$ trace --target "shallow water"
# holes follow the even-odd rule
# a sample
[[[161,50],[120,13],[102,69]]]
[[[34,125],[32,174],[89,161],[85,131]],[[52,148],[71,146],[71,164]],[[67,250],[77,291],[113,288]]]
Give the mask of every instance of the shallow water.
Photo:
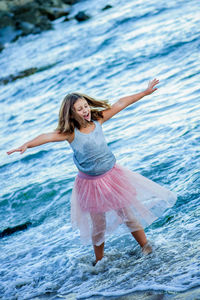
[[[64,23],[56,21],[53,30],[38,35],[25,37],[12,44],[8,45],[0,55],[0,78],[34,67],[41,69],[32,75],[1,86],[0,92],[1,116],[1,166],[0,231],[27,222],[33,223],[28,229],[0,239],[0,294],[3,299],[83,299],[124,295],[137,291],[162,291],[168,293],[179,293],[200,286],[199,239],[200,229],[199,188],[200,184],[199,153],[199,98],[200,42],[199,5],[198,1],[129,1],[109,1],[113,6],[110,10],[102,11],[107,1],[81,1],[73,8],[72,15],[83,9],[93,16],[88,22],[78,24],[74,21]],[[158,91],[120,113],[103,126],[107,140],[119,163],[178,193],[177,203],[145,231],[153,246],[154,252],[147,257],[143,257],[136,242],[121,228],[112,236],[107,239],[105,258],[92,268],[93,254],[92,246],[81,246],[78,232],[72,231],[70,221],[70,197],[74,179],[77,171],[73,163],[71,150],[66,143],[49,144],[29,150],[22,156],[17,153],[8,157],[5,152],[10,149],[41,133],[53,130],[57,125],[57,119],[60,102],[66,93],[73,91],[80,91],[101,99],[108,99],[112,103],[122,96],[143,90],[150,79],[158,77],[160,82]]]

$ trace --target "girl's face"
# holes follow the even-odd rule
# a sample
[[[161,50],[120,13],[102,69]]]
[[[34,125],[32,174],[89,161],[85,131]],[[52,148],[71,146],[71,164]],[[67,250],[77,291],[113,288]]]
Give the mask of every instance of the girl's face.
[[[90,107],[88,103],[85,99],[80,98],[75,102],[74,106],[76,113],[84,119],[88,121],[91,121],[91,111]]]

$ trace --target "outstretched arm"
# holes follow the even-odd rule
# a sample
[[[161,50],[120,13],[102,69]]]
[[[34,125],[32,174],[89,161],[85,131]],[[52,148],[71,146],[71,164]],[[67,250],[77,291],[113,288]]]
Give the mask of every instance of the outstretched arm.
[[[145,96],[152,94],[158,88],[154,87],[159,83],[159,80],[155,79],[151,81],[150,81],[148,85],[147,89],[142,92],[129,96],[128,96],[121,98],[108,109],[104,111],[103,110],[103,115],[102,123],[108,120],[116,114],[128,106],[136,102]]]
[[[68,136],[65,134],[61,134],[55,131],[55,132],[46,133],[42,134],[31,140],[27,142],[21,146],[15,149],[13,149],[7,152],[8,156],[9,155],[15,152],[19,152],[22,154],[28,149],[26,148],[30,148],[42,145],[43,144],[51,142],[56,142],[63,141],[68,139]]]

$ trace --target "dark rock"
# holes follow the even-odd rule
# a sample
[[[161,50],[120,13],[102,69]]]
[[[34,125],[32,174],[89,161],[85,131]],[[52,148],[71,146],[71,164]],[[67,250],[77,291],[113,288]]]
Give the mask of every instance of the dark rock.
[[[50,21],[46,15],[43,15],[37,3],[32,4],[32,3],[28,4],[18,7],[13,8],[14,18],[19,27],[22,29],[22,35],[26,35],[30,33],[38,33],[44,30],[48,30],[52,28],[51,22]],[[35,28],[32,27],[27,25],[28,22],[30,25],[34,25]]]
[[[70,12],[70,10],[68,6],[67,6],[63,8],[49,7],[41,7],[40,9],[41,13],[47,16],[50,21],[54,21],[54,20],[64,16],[67,16]]]
[[[62,21],[65,22],[70,21],[72,19],[68,17],[67,17]]]
[[[18,225],[14,227],[9,227],[4,230],[1,232],[0,233],[0,238],[2,238],[6,236],[10,235],[18,231],[21,231],[27,229],[31,224],[31,222],[26,222],[26,223]]]
[[[0,29],[8,26],[14,26],[15,24],[14,20],[13,19],[13,14],[7,12],[1,11],[0,12]]]
[[[33,34],[38,34],[42,32],[41,28],[36,26],[35,25],[33,32]]]
[[[4,45],[0,42],[0,52],[4,49]]]
[[[44,0],[46,1],[42,0],[35,0],[35,1],[33,0],[35,3],[36,1],[39,6],[52,7],[63,8],[64,5],[68,5],[70,6],[80,1],[81,0]]]
[[[42,30],[41,31],[52,29],[52,25],[50,21],[47,16],[41,16],[38,23],[36,23],[37,27],[38,27]]]
[[[37,72],[42,72],[47,70],[55,66],[56,63],[52,63],[54,64],[45,65],[38,68],[37,67],[33,67],[28,69],[26,69],[17,73],[18,74],[12,74],[2,78],[0,78],[0,85],[5,85],[9,83],[17,80],[26,77],[30,76],[36,73]]]
[[[39,6],[37,2],[33,1],[34,2],[25,3],[27,4],[17,5],[13,5],[10,11],[12,13],[17,16],[18,15],[20,16],[29,12],[33,10],[38,10],[40,6]]]
[[[80,1],[78,0],[63,0],[64,3],[70,5],[72,5]]]
[[[102,11],[107,10],[112,8],[112,6],[108,4],[108,5],[105,6],[102,10]]]
[[[14,19],[17,21],[23,22],[27,22],[33,24],[38,24],[42,15],[40,11],[39,12],[39,7],[35,2],[32,6],[32,3],[18,7],[14,7],[12,10],[12,11],[14,15]]]
[[[27,35],[33,33],[34,33],[35,26],[33,26],[35,25],[27,22],[18,22],[20,21],[16,22],[16,29],[18,29],[22,31],[22,35]]]
[[[15,75],[12,75],[12,74],[6,77],[2,78],[0,78],[0,84],[6,85],[7,84],[10,82],[17,81],[15,80],[20,79],[26,77],[27,77],[37,72],[38,70],[38,68],[29,68],[31,69],[24,70]]]
[[[80,11],[79,13],[75,15],[75,19],[79,22],[85,21],[91,18],[90,17],[90,16],[85,13],[84,11]]]
[[[61,7],[63,3],[63,1],[61,0],[44,0],[46,1],[42,0],[36,0],[33,2],[37,2],[37,4],[41,5],[39,6],[54,7]]]
[[[4,48],[3,44],[15,41],[21,36],[24,36],[30,34],[35,34],[39,33],[44,30],[52,29],[52,21],[53,21],[61,17],[65,17],[64,21],[68,21],[73,18],[68,18],[72,5],[80,0],[14,0],[0,0],[0,51]],[[81,22],[90,18],[84,12],[80,12],[77,16],[77,20]]]

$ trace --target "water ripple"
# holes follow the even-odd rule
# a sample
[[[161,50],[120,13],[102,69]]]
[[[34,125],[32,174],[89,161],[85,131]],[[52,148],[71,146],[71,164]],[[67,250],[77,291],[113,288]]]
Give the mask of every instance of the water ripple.
[[[72,15],[81,10],[85,10],[93,16],[88,22],[80,23],[73,21],[55,24],[55,29],[38,35],[25,37],[6,47],[0,54],[0,78],[8,78],[11,74],[18,79],[1,86],[0,94],[1,112],[0,110],[2,141],[0,149],[1,154],[0,173],[1,196],[0,201],[1,231],[28,222],[33,224],[24,231],[19,231],[0,239],[0,246],[3,250],[0,254],[0,292],[3,299],[61,299],[99,299],[115,298],[135,292],[135,299],[143,299],[149,289],[163,297],[188,297],[190,290],[200,285],[199,262],[199,180],[200,176],[199,157],[199,26],[198,1],[162,1],[158,3],[154,0],[146,2],[136,1],[123,3],[119,0],[112,0],[112,9],[102,12],[102,8],[108,3],[104,0],[98,1],[84,0],[74,5]],[[158,91],[124,110],[105,124],[104,129],[109,146],[116,156],[118,162],[167,187],[178,193],[178,200],[174,207],[166,211],[163,216],[146,229],[147,234],[153,245],[154,252],[148,257],[142,256],[139,246],[122,227],[106,241],[106,251],[104,259],[93,268],[93,247],[81,245],[78,231],[72,231],[70,221],[70,199],[74,178],[77,172],[72,159],[72,151],[67,143],[55,143],[28,150],[23,156],[15,155],[8,157],[5,152],[9,149],[16,147],[42,132],[51,131],[56,128],[60,102],[69,91],[81,91],[101,99],[108,99],[112,103],[122,96],[143,90],[149,79],[159,76],[160,82]],[[37,70],[30,76],[21,76],[25,70]]]

